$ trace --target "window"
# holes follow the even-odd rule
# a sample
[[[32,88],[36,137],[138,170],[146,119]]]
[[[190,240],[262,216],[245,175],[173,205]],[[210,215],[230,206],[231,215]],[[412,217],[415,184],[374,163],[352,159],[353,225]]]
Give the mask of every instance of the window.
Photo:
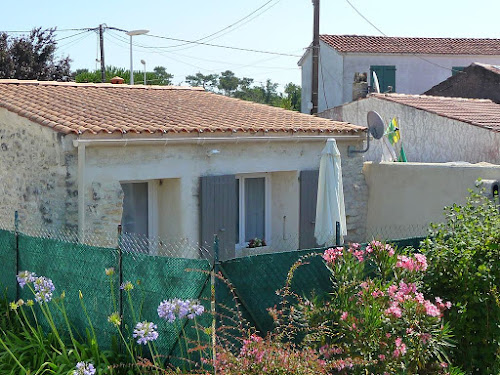
[[[460,73],[461,72],[466,68],[462,66],[455,66],[457,67],[452,67],[452,76],[456,76],[455,75]]]
[[[267,245],[270,238],[270,176],[263,174],[254,174],[250,175],[241,175],[236,177],[237,214],[236,216],[237,220],[235,242],[237,248],[247,247],[249,241],[256,238],[267,240]]]
[[[379,66],[370,66],[370,77],[371,85],[374,89],[375,87],[373,75],[373,72],[375,72],[379,81],[380,91],[382,93],[390,91],[391,92],[396,92],[396,76],[395,78],[396,70],[396,66],[388,66],[383,65]]]
[[[157,220],[153,220],[154,215],[157,210],[153,203],[156,199],[156,192],[154,182],[122,182],[121,186],[124,194],[122,220],[121,219],[124,246],[130,247],[130,251],[141,251],[148,252],[150,247],[148,239],[154,238],[157,233]]]

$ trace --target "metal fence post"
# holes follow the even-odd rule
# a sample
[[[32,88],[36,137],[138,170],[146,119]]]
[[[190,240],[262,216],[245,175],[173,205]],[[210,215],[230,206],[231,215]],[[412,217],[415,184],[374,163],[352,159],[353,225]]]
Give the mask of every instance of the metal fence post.
[[[118,266],[119,286],[118,290],[119,294],[118,304],[119,312],[120,319],[122,320],[122,324],[120,324],[120,331],[123,336],[123,328],[124,324],[123,319],[124,319],[123,314],[123,291],[121,288],[123,281],[123,277],[122,254],[122,227],[120,223],[117,228],[117,239],[118,261]],[[120,351],[124,350],[123,349],[121,341],[120,342]]]
[[[212,360],[214,371],[214,375],[216,375],[217,371],[215,364],[216,362],[216,331],[217,325],[216,318],[217,320],[216,311],[216,305],[217,297],[216,299],[217,291],[217,276],[216,276],[219,272],[219,240],[217,235],[215,235],[213,244],[214,256],[213,271],[211,276],[212,282],[212,296],[211,306],[213,319],[212,320]]]
[[[340,246],[341,245],[340,242],[340,222],[336,221],[336,246]]]
[[[15,248],[16,256],[15,263],[16,273],[15,271],[16,277],[19,273],[19,263],[20,259],[19,252],[19,217],[17,209],[15,212],[15,219],[14,223],[15,231]],[[16,301],[19,300],[20,296],[20,287],[18,283],[16,281]]]

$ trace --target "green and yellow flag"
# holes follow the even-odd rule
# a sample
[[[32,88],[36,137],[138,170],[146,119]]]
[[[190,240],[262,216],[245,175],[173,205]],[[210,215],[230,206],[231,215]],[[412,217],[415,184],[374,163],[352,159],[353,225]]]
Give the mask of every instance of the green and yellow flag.
[[[386,132],[389,142],[394,146],[400,139],[400,134],[398,124],[396,118],[393,118],[389,124]]]

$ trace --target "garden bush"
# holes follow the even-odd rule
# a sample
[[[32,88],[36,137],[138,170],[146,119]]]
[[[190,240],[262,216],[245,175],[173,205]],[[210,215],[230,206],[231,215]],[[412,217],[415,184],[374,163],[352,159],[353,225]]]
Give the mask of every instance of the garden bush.
[[[325,265],[330,271],[334,292],[326,298],[314,297],[306,298],[296,294],[289,287],[294,274],[301,265],[308,263],[307,257],[298,262],[291,270],[287,286],[281,291],[284,301],[281,307],[271,311],[283,339],[294,340],[300,339],[304,345],[317,349],[331,373],[350,374],[437,374],[460,373],[451,366],[446,352],[452,344],[452,337],[448,324],[443,321],[443,317],[453,304],[438,297],[431,300],[426,298],[422,292],[422,279],[428,266],[426,257],[421,254],[402,253],[381,242],[373,241],[364,249],[358,244],[352,244],[347,248],[340,247],[328,249],[322,255]]]
[[[429,266],[425,279],[426,288],[432,293],[454,301],[455,307],[449,314],[449,320],[456,337],[455,359],[463,368],[473,373],[484,374],[500,374],[500,305],[499,301],[500,271],[500,218],[499,207],[492,201],[479,194],[471,192],[470,196],[465,205],[454,205],[445,209],[446,222],[431,226],[431,235],[421,244],[421,250],[429,259]]]

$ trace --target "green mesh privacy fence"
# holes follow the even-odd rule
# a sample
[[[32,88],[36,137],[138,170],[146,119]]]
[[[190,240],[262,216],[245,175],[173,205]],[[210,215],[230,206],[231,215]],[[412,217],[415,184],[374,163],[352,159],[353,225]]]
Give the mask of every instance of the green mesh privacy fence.
[[[7,298],[10,300],[16,298],[16,248],[15,237],[14,233],[6,230],[0,230],[0,287],[6,291]]]
[[[222,262],[220,269],[223,276],[233,285],[235,294],[239,303],[242,314],[259,330],[265,333],[272,329],[273,322],[268,309],[278,305],[282,300],[276,291],[284,287],[290,267],[303,256],[313,253],[322,253],[325,248],[251,256]],[[305,263],[295,271],[292,283],[292,290],[300,296],[309,296],[313,293],[319,296],[331,291],[330,274],[319,256],[306,258]],[[235,308],[229,288],[219,281],[216,296],[217,302]],[[411,246],[418,250],[420,242],[425,237],[415,237],[401,240],[387,241],[399,248]]]
[[[116,310],[123,315],[123,335],[131,338],[134,321],[154,321],[161,333],[158,343],[161,354],[173,358],[182,356],[184,336],[188,341],[196,341],[198,334],[193,321],[184,322],[183,325],[169,323],[158,318],[157,307],[162,300],[175,298],[188,299],[199,299],[205,307],[206,311],[210,311],[212,284],[215,289],[217,311],[227,316],[239,309],[248,322],[264,333],[272,329],[273,323],[267,309],[279,305],[281,300],[276,291],[284,286],[291,266],[305,255],[315,252],[321,253],[324,249],[315,249],[251,256],[222,262],[215,267],[227,282],[218,281],[214,283],[211,277],[211,261],[204,259],[187,259],[178,257],[156,256],[138,252],[121,251],[116,248],[105,248],[47,238],[39,238],[0,229],[0,285],[10,301],[20,298],[26,300],[34,297],[28,288],[17,288],[16,275],[19,271],[28,270],[52,279],[56,287],[55,296],[65,292],[64,302],[75,332],[83,336],[90,317],[102,348],[109,348],[117,330],[108,321],[108,316]],[[320,295],[331,291],[330,274],[319,257],[306,257],[305,264],[297,269],[292,284],[293,291],[301,296]],[[390,241],[399,247],[413,246],[417,249],[422,237]],[[121,281],[130,281],[135,287],[129,292],[134,305],[134,311],[130,308],[127,291],[119,292],[118,287]],[[203,314],[197,322],[201,326],[210,327],[212,323],[211,314]],[[116,270],[112,278],[114,287],[112,294],[109,279],[104,270],[112,267]],[[210,335],[205,335],[201,340],[208,344]],[[59,314],[57,324],[65,324]],[[231,284],[234,288],[234,295],[226,285]],[[198,353],[190,353],[195,360]],[[233,323],[239,319],[233,315]],[[87,315],[81,305],[86,307]],[[219,320],[222,324],[229,321]]]

